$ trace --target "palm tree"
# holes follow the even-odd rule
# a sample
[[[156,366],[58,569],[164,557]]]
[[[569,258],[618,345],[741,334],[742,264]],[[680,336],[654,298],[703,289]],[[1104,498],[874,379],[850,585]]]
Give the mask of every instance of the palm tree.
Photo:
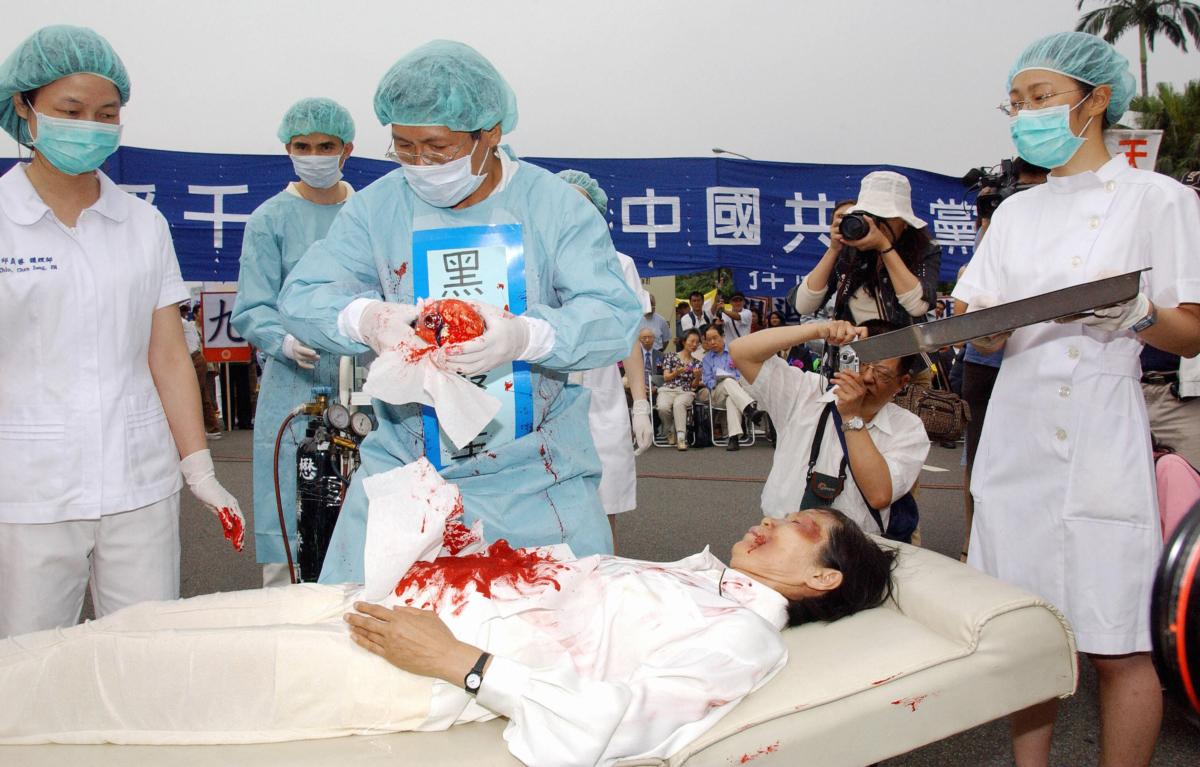
[[[1161,33],[1172,43],[1186,52],[1188,36],[1200,49],[1200,4],[1178,0],[1108,0],[1105,6],[1086,12],[1079,20],[1075,30],[1098,34],[1103,30],[1103,38],[1112,44],[1127,31],[1136,28],[1139,38],[1141,81],[1141,96],[1148,96],[1147,67],[1147,49],[1153,51],[1156,36]],[[1077,10],[1081,10],[1086,0],[1077,0]]]
[[[1131,109],[1139,114],[1138,127],[1145,129],[1161,129],[1163,133],[1155,168],[1158,172],[1179,178],[1189,171],[1200,168],[1200,80],[1193,80],[1185,84],[1183,91],[1176,91],[1170,83],[1158,83],[1156,95],[1135,98],[1131,104]]]

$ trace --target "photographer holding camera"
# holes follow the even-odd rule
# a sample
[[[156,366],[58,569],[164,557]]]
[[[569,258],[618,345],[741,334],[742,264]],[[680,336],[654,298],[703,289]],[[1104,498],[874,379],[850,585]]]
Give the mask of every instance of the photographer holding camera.
[[[788,294],[788,300],[799,314],[812,314],[834,296],[833,319],[850,321],[857,325],[872,319],[881,319],[890,324],[905,326],[924,316],[934,303],[941,255],[940,247],[927,235],[925,222],[914,215],[911,202],[911,188],[907,177],[891,171],[875,171],[862,178],[858,200],[839,203],[834,211],[829,248],[814,269]]]

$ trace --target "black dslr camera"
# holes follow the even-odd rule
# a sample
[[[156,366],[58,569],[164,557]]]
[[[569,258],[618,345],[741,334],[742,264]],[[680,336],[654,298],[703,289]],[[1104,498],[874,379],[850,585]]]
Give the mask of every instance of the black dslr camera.
[[[839,232],[845,241],[857,241],[868,235],[870,229],[867,217],[873,218],[878,222],[879,218],[861,211],[846,213],[839,222]]]
[[[990,190],[977,195],[976,206],[978,218],[987,219],[991,217],[1001,202],[1016,193],[1032,187],[1034,184],[1022,184],[1018,182],[1020,172],[1012,159],[1005,159],[997,166],[990,168],[983,167],[970,169],[961,180],[968,192],[981,190],[986,188]]]

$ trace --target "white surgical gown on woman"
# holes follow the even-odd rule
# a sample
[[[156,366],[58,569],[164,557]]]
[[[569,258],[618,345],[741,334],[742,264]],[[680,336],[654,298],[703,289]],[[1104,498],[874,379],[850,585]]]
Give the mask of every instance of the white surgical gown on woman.
[[[975,510],[968,562],[992,575],[1036,593],[1060,608],[1072,623],[1080,651],[1099,654],[1120,654],[1150,649],[1149,599],[1161,543],[1147,415],[1139,384],[1141,343],[1132,331],[1106,332],[1079,324],[1045,323],[1016,330],[1007,343],[1004,361],[990,401],[972,479]],[[1131,168],[1120,155],[1096,171],[1049,179],[1046,184],[1010,197],[998,209],[985,239],[953,294],[970,304],[986,294],[1007,302],[1086,282],[1102,275],[1152,267],[1142,278],[1142,290],[1160,308],[1200,302],[1200,205],[1194,192],[1164,176]]]
[[[615,364],[572,375],[572,382],[585,386],[591,393],[588,424],[601,464],[601,477],[599,487],[600,500],[606,514],[611,515],[636,509],[636,469],[629,413],[619,370]],[[644,314],[650,311],[649,294],[643,289],[634,261],[624,254],[616,252],[627,285],[638,297]]]

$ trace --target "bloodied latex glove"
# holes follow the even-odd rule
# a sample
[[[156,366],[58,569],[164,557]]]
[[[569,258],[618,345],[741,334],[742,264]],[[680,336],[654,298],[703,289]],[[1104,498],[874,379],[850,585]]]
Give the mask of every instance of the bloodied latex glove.
[[[180,467],[189,488],[196,498],[218,517],[222,526],[224,535],[237,551],[241,551],[244,543],[244,518],[237,500],[217,481],[210,450],[204,449],[192,453],[181,460]]]
[[[358,323],[358,331],[364,341],[378,354],[406,347],[413,348],[427,346],[416,336],[413,325],[420,313],[418,306],[410,304],[373,301],[363,310]]]
[[[631,411],[632,415],[632,429],[637,447],[634,455],[639,455],[645,452],[653,442],[654,430],[651,415],[651,409],[648,400],[641,399],[634,401]]]
[[[480,337],[465,342],[448,348],[447,360],[450,368],[468,377],[485,373],[500,366],[522,358],[530,342],[530,328],[527,320],[486,303],[469,301],[484,320],[486,329]]]
[[[285,356],[294,361],[303,369],[313,369],[321,357],[316,350],[301,343],[292,334],[286,334],[282,344],[282,351]]]

